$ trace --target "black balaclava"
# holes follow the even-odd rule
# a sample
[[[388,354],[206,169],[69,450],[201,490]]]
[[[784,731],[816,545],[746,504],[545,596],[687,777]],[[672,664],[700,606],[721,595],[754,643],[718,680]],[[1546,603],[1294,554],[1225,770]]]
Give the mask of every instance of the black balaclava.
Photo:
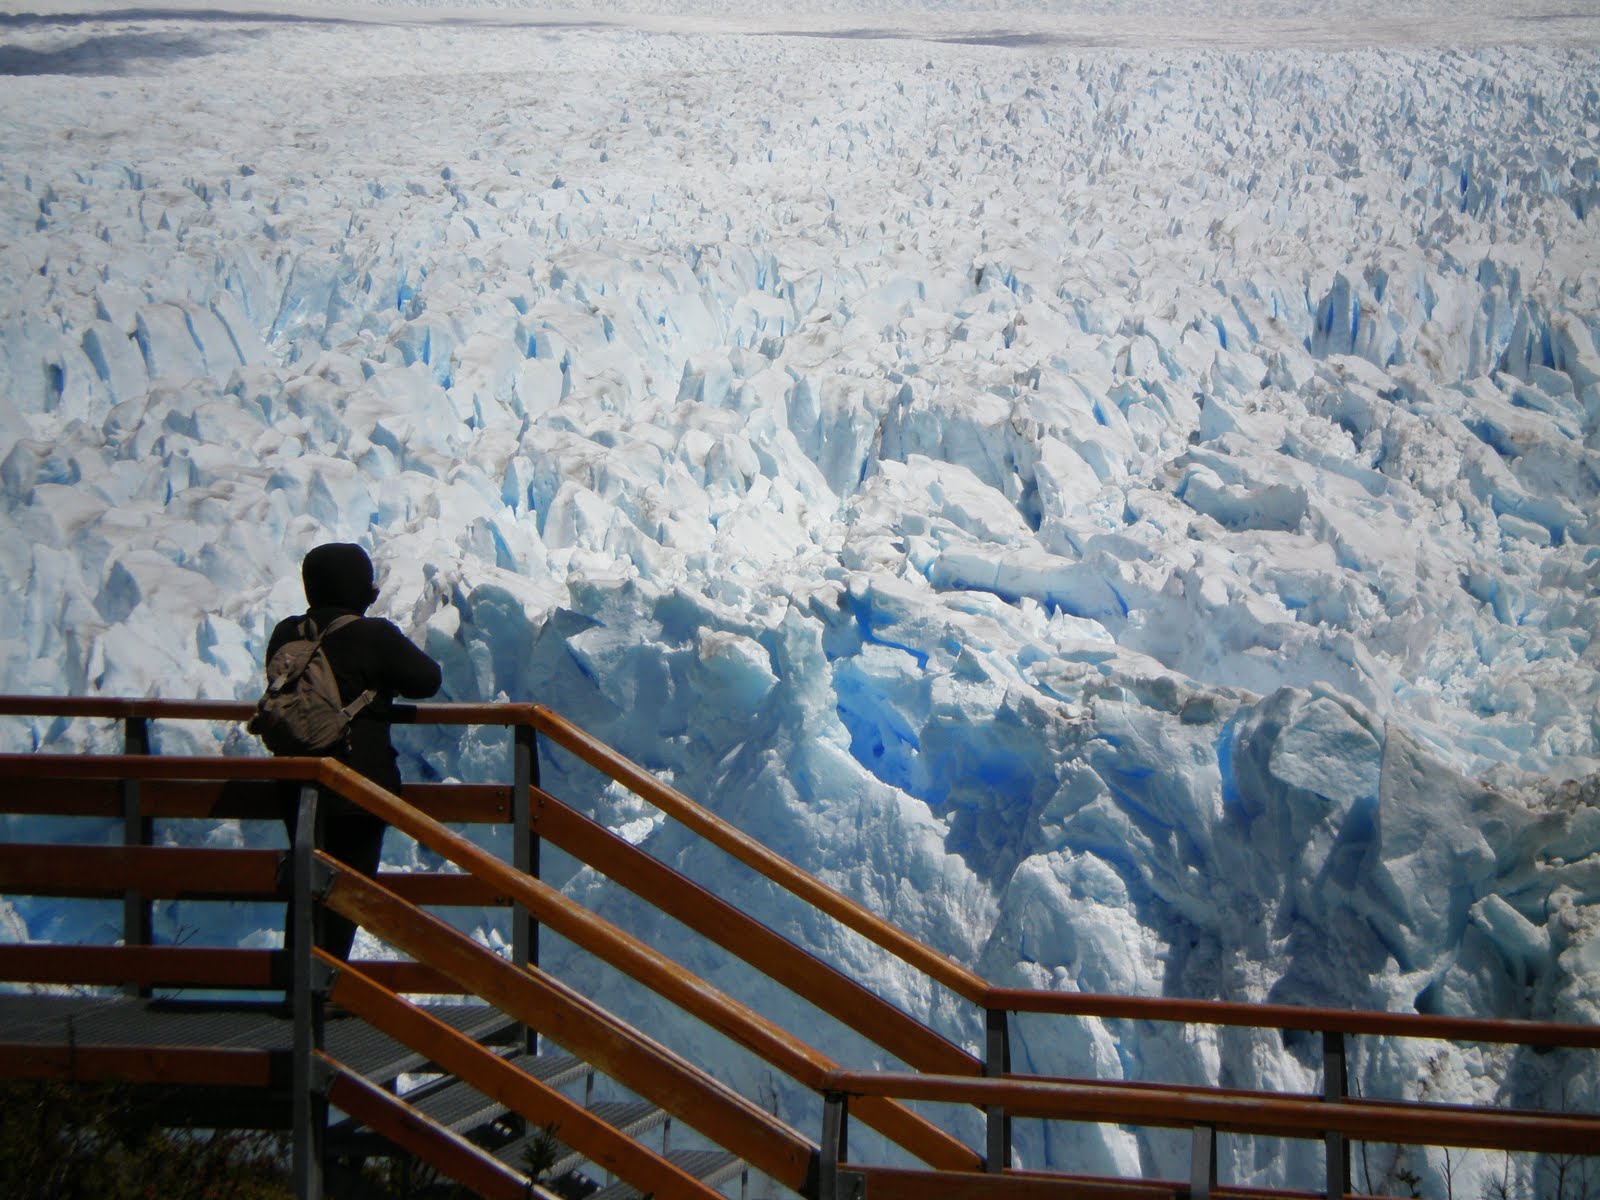
[[[373,566],[367,554],[359,545],[345,543],[328,543],[317,546],[307,553],[302,563],[302,577],[309,607],[336,607],[362,614],[376,598],[377,592],[373,584]]]

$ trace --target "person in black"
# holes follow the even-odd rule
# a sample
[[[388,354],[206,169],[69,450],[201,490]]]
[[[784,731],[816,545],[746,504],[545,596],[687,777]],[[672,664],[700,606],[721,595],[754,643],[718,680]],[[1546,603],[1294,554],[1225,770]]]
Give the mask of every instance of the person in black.
[[[302,573],[308,611],[277,623],[269,639],[265,657],[269,663],[279,647],[301,636],[302,623],[308,620],[320,631],[347,613],[359,617],[327,635],[322,645],[337,682],[342,702],[348,704],[370,688],[377,697],[353,719],[345,746],[333,756],[392,793],[401,791],[401,779],[388,728],[393,697],[420,699],[435,695],[441,683],[441,668],[388,620],[363,615],[378,595],[370,559],[361,546],[345,543],[327,543],[313,548],[303,560]],[[367,875],[376,874],[386,823],[352,802],[324,791],[319,802],[323,848],[332,856]],[[340,959],[347,958],[355,934],[354,924],[330,910],[324,914],[323,948]],[[285,818],[293,841],[293,817]]]

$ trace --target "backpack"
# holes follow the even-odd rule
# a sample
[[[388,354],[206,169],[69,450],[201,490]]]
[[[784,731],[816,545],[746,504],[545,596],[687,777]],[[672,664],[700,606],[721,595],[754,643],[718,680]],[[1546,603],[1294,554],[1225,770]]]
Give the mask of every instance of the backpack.
[[[376,690],[369,688],[347,706],[342,706],[335,676],[321,644],[325,637],[359,618],[352,613],[337,618],[319,633],[309,618],[300,622],[299,636],[280,647],[267,664],[268,684],[246,729],[261,738],[273,755],[325,755],[343,748],[351,720],[376,697]]]

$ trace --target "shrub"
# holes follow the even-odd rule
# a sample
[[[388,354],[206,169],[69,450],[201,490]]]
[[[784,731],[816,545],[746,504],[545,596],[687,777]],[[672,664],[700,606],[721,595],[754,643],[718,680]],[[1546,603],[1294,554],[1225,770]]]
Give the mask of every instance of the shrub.
[[[0,1082],[0,1195],[19,1200],[291,1200],[283,1135],[223,1130],[165,1129],[156,1122],[152,1098],[116,1084],[70,1085],[52,1081]]]

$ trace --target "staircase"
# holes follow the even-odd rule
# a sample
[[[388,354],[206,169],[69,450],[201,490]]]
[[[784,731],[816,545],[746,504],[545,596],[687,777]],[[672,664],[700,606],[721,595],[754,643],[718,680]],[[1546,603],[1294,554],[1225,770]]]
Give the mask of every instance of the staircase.
[[[499,725],[511,729],[510,785],[425,785],[394,796],[331,760],[152,755],[151,721],[243,721],[249,706],[214,702],[0,697],[0,715],[35,721],[35,745],[62,719],[122,721],[123,755],[0,755],[0,814],[108,821],[121,829],[121,845],[80,837],[0,843],[0,893],[121,899],[118,945],[0,945],[0,984],[101,989],[89,995],[0,994],[0,1078],[125,1079],[169,1100],[171,1120],[291,1129],[296,1192],[305,1200],[342,1193],[348,1171],[365,1158],[411,1154],[482,1197],[686,1198],[792,1194],[820,1200],[905,1200],[1350,1195],[1350,1145],[1360,1140],[1575,1155],[1600,1153],[1600,1116],[1349,1097],[1343,1068],[1348,1037],[1422,1037],[1526,1047],[1600,1049],[1600,1029],[1585,1026],[998,988],[835,892],[549,710],[533,705],[423,705],[400,714],[417,723]],[[763,877],[921,973],[971,1014],[959,1045],[540,788],[538,753],[571,753]],[[1250,1092],[1207,1084],[1027,1077],[1010,1073],[1009,1031],[1015,1014],[1090,1020],[1182,1022],[1306,1031],[1321,1037],[1325,1062],[1320,1094]],[[538,879],[540,844],[549,841],[869,1040],[901,1070],[853,1070]],[[590,999],[578,980],[560,980],[540,967],[539,930],[557,933],[812,1091],[822,1103],[822,1125],[809,1136]],[[1190,1132],[1188,1179],[1107,1179],[1011,1167],[1012,1117],[1174,1127]],[[296,952],[151,945],[152,903],[276,898],[294,915]],[[317,807],[330,792],[365,808],[448,863],[448,871],[360,875],[316,847]],[[1325,1147],[1326,1186],[1318,1192],[1231,1188],[1217,1180],[1217,1131],[1318,1140]],[[291,852],[152,845],[153,821],[280,820],[297,822]],[[331,910],[357,923],[398,956],[341,963],[315,947],[315,921]],[[434,912],[452,906],[506,905],[513,917],[509,959],[461,934]],[[864,1120],[914,1166],[874,1164],[851,1157],[848,1130]],[[507,823],[514,834],[506,863],[444,824]],[[983,1146],[972,1148],[926,1114],[953,1108],[978,1113]]]
[[[594,1200],[642,1200],[644,1193],[625,1181],[613,1179],[585,1156],[560,1142],[558,1126],[529,1128],[529,1122],[469,1084],[449,1074],[424,1073],[420,1078],[409,1078],[427,1066],[395,1044],[392,1056],[369,1067],[366,1076],[381,1087],[399,1094],[423,1118],[487,1151],[508,1168],[563,1195],[586,1196]],[[655,1104],[638,1098],[595,1100],[595,1072],[589,1064],[559,1051],[536,1054],[525,1050],[521,1027],[496,1019],[492,1009],[490,1019],[472,1028],[469,1034],[523,1074],[551,1088],[580,1093],[585,1110],[626,1137],[652,1143],[667,1161],[713,1189],[732,1180],[748,1183],[747,1169],[737,1156],[719,1148],[675,1148],[671,1145],[672,1117]],[[393,1146],[360,1121],[347,1116],[329,1126],[326,1152],[333,1162],[352,1162],[392,1154]]]
[[[407,1079],[426,1066],[396,1046],[397,1054],[369,1069],[368,1077],[385,1089],[399,1093],[418,1115],[486,1150],[508,1168],[563,1195],[582,1195],[605,1200],[640,1200],[645,1193],[622,1180],[608,1179],[602,1169],[560,1141],[559,1127],[531,1128],[526,1120],[462,1080],[447,1074],[426,1074],[416,1079]],[[520,1027],[492,1021],[499,1027],[477,1032],[477,1039],[525,1075],[555,1089],[580,1091],[585,1110],[629,1139],[652,1142],[667,1161],[713,1188],[748,1175],[742,1162],[726,1150],[671,1147],[672,1117],[659,1107],[641,1099],[595,1100],[595,1070],[583,1061],[558,1051],[534,1055],[523,1048]],[[347,1116],[329,1126],[326,1151],[333,1162],[352,1162],[392,1154],[393,1145],[356,1119]]]

